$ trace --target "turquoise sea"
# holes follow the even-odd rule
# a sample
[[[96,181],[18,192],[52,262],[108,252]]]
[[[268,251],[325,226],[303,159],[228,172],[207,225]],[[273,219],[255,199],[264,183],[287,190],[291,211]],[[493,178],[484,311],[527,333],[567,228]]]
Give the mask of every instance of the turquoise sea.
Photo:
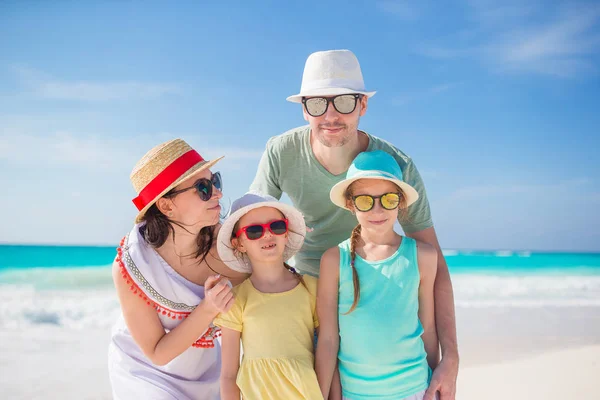
[[[0,245],[0,327],[16,327],[25,324],[48,324],[75,327],[105,326],[112,323],[118,313],[118,307],[111,280],[110,265],[116,253],[115,246],[54,246]],[[484,307],[600,307],[600,253],[543,253],[524,251],[480,251],[446,250],[444,252],[452,277],[457,307],[479,308]]]

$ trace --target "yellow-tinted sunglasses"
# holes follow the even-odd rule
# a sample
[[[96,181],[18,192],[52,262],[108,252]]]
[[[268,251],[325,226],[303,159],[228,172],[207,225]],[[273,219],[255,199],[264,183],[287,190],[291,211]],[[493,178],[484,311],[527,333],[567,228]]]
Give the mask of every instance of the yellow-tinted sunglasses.
[[[395,192],[391,192],[378,196],[366,195],[366,194],[354,196],[352,197],[354,205],[358,211],[365,212],[370,211],[374,206],[376,199],[379,199],[382,207],[387,210],[392,210],[398,207],[400,202],[400,194]]]

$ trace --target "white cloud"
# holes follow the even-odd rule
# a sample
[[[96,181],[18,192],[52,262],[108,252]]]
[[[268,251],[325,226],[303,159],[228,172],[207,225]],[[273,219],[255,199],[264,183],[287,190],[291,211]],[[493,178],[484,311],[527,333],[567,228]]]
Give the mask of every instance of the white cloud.
[[[457,40],[452,44],[444,46],[424,42],[414,51],[425,56],[436,59],[475,58],[489,65],[494,70],[500,72],[523,72],[562,77],[573,77],[598,71],[592,57],[600,53],[600,34],[597,29],[600,21],[600,5],[587,5],[553,8],[532,3],[525,5],[518,3],[498,5],[486,0],[469,0],[471,10],[479,35],[462,44]]]
[[[103,137],[61,132],[48,135],[34,135],[0,131],[0,160],[14,166],[25,167],[72,167],[103,171],[109,170],[114,171],[130,170],[143,155],[147,151],[158,144],[180,136],[167,133],[152,134],[128,138]],[[205,146],[206,139],[199,136],[192,136],[187,142],[193,147],[199,149],[204,157],[209,158],[225,155],[227,159],[238,161],[252,160],[255,164],[262,154],[263,149],[247,149],[240,147],[214,146]]]
[[[479,23],[487,26],[504,25],[520,21],[533,16],[539,4],[535,1],[531,0],[524,2],[520,0],[516,1],[507,0],[500,2],[493,0],[466,0],[473,12],[473,18]]]
[[[560,18],[550,23],[529,29],[514,30],[506,33],[497,42],[490,45],[488,49],[489,53],[494,55],[499,62],[501,67],[511,70],[521,70],[566,77],[573,76],[580,72],[589,72],[594,70],[593,63],[585,57],[600,50],[600,34],[594,33],[593,29],[600,19],[600,7],[582,8],[561,13]]]
[[[400,106],[426,98],[442,93],[455,88],[463,84],[463,82],[448,82],[446,83],[440,84],[423,90],[410,93],[405,93],[401,95],[396,96],[391,102],[395,105]]]
[[[94,102],[139,99],[153,99],[168,95],[181,93],[181,88],[175,84],[129,81],[118,82],[74,81],[60,80],[37,70],[22,66],[14,66],[13,70],[21,82],[31,94],[43,98],[61,100],[89,101]]]
[[[411,2],[407,0],[388,0],[384,1],[378,1],[376,4],[377,8],[384,12],[391,14],[401,19],[406,20],[413,20],[417,18],[419,14],[419,10],[417,7],[418,2]]]
[[[451,201],[471,199],[501,195],[519,194],[538,195],[543,198],[547,197],[549,193],[558,194],[565,194],[574,190],[590,186],[594,182],[588,178],[576,178],[571,180],[561,181],[550,184],[536,184],[496,185],[491,185],[473,186],[460,188],[450,194],[445,200]],[[593,199],[598,197],[597,193],[586,194],[577,190],[578,198]]]

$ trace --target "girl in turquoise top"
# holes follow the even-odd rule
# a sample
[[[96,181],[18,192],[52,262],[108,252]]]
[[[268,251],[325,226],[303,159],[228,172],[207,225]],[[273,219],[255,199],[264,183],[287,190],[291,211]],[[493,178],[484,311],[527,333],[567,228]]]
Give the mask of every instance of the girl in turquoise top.
[[[432,372],[439,360],[438,343],[434,315],[434,294],[433,289],[437,265],[437,254],[433,246],[397,234],[394,230],[394,223],[418,197],[416,190],[405,182],[397,162],[388,154],[382,151],[360,153],[349,168],[345,179],[332,188],[330,198],[337,205],[357,215],[358,223],[349,239],[325,252],[321,261],[321,272],[318,284],[317,311],[320,322],[320,331],[316,354],[316,370],[321,390],[325,398],[339,398],[341,393],[344,399],[421,400],[428,387]],[[336,357],[338,362],[339,378],[336,369]]]

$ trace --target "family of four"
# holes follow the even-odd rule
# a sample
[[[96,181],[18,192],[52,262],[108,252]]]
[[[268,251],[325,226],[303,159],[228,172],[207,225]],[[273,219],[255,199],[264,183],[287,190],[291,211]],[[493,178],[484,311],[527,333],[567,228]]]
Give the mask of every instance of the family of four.
[[[155,146],[135,165],[130,178],[138,196],[133,201],[139,212],[133,228],[122,240],[112,269],[122,313],[113,330],[109,353],[109,372],[114,399],[325,399],[454,400],[458,365],[453,293],[449,273],[436,236],[423,183],[413,160],[390,143],[358,129],[359,120],[367,111],[368,99],[376,93],[366,90],[358,61],[350,50],[314,52],[306,61],[300,93],[287,99],[301,104],[308,125],[269,139],[249,192],[234,202],[227,218],[221,222],[222,177],[212,167],[221,159],[207,160],[180,138]],[[294,206],[277,201],[286,192]],[[405,237],[393,231],[396,220],[402,226]]]

